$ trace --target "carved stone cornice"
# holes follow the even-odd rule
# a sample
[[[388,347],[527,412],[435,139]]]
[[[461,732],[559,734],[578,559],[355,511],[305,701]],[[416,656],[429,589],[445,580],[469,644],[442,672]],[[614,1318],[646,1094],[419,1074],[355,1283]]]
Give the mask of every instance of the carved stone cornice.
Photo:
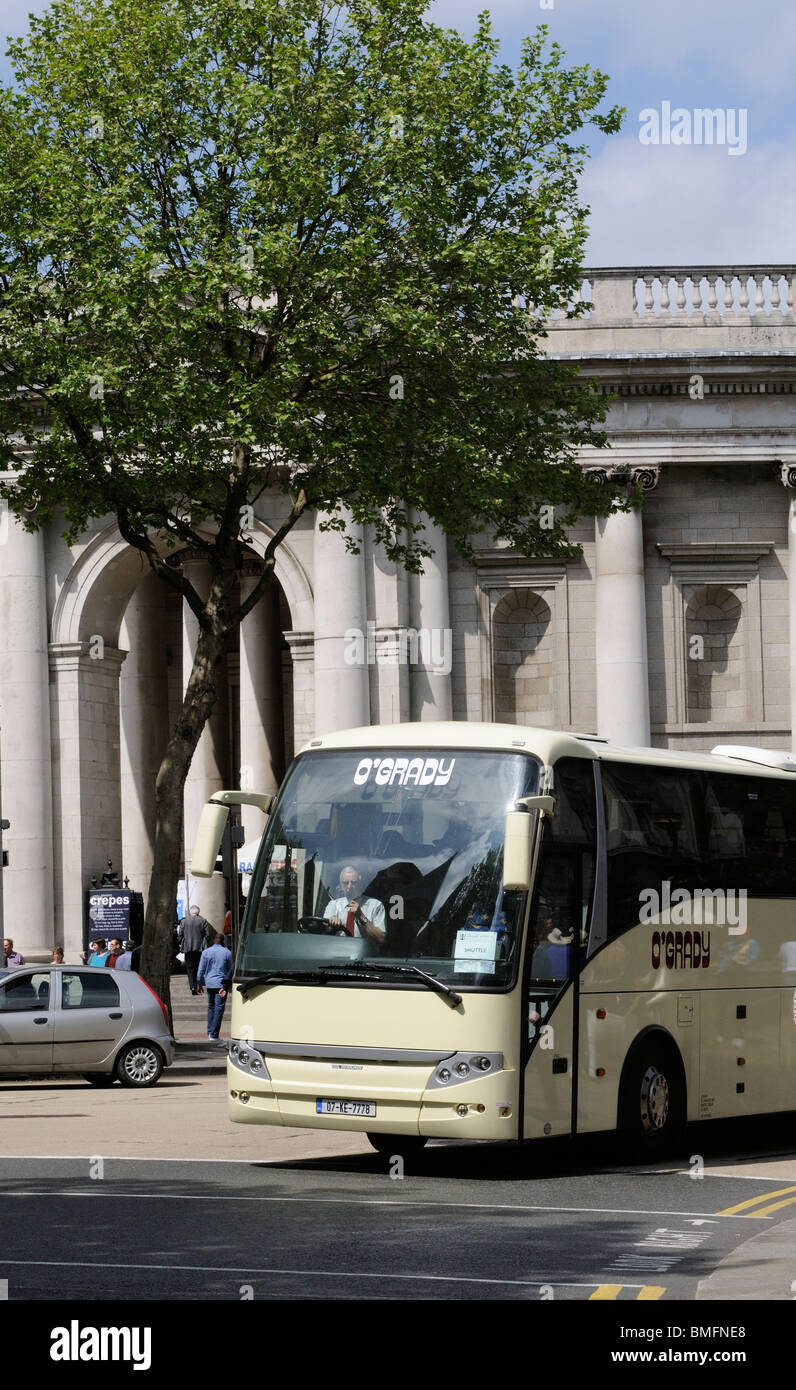
[[[712,561],[724,563],[739,562],[753,564],[770,554],[774,548],[774,542],[764,541],[710,541],[712,542],[656,543],[656,548],[662,557],[667,559],[674,564],[683,563],[691,564],[697,561]]]
[[[285,631],[284,637],[293,662],[314,659],[314,631]]]

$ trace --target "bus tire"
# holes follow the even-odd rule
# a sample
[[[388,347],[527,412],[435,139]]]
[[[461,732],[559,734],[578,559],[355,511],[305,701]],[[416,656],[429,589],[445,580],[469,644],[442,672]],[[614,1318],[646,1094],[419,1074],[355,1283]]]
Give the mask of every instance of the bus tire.
[[[620,1085],[619,1126],[624,1146],[634,1160],[643,1161],[654,1159],[670,1150],[682,1137],[685,1124],[686,1105],[684,1072],[679,1054],[675,1046],[659,1035],[641,1041],[626,1060]]]
[[[398,1156],[405,1158],[411,1158],[419,1154],[428,1142],[427,1137],[416,1135],[403,1135],[368,1132],[366,1136],[369,1142],[378,1154],[389,1159]]]

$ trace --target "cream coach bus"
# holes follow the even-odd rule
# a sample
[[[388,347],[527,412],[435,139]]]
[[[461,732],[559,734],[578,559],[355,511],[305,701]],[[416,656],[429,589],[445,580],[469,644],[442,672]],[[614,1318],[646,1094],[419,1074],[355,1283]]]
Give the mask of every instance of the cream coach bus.
[[[204,810],[192,872],[211,872],[230,803],[254,802],[270,810],[247,901],[236,964],[228,1071],[230,1115],[237,1122],[362,1131],[382,1153],[411,1150],[431,1138],[520,1141],[620,1128],[633,1152],[654,1155],[689,1121],[796,1109],[796,757],[743,747],[689,755],[654,749],[623,749],[589,737],[516,726],[442,723],[363,728],[316,737],[296,758],[275,801],[243,792],[220,792]]]

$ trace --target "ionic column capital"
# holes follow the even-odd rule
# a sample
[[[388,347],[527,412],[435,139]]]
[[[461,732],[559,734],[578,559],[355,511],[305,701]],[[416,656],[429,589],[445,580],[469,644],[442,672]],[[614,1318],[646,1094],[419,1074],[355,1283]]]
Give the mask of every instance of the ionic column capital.
[[[587,474],[601,485],[620,483],[633,488],[639,487],[645,492],[653,491],[659,484],[661,465],[644,465],[634,466],[626,464],[592,467],[586,469]]]

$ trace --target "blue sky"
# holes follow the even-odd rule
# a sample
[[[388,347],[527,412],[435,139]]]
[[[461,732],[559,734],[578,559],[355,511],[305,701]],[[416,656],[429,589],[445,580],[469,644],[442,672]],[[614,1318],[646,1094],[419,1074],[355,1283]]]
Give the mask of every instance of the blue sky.
[[[591,157],[582,182],[583,197],[593,211],[586,264],[630,266],[796,263],[796,80],[796,0],[569,0],[520,0],[434,0],[429,12],[434,21],[471,33],[478,11],[488,7],[507,62],[516,63],[522,38],[544,23],[573,64],[590,63],[610,75],[609,100],[628,109],[622,134],[608,138],[590,134]],[[743,111],[747,129],[745,153],[730,154],[731,144],[642,144],[640,112],[669,102],[672,112],[708,108],[732,113],[736,131]],[[46,0],[3,0],[0,28],[5,35],[25,32],[28,12],[41,13]],[[10,70],[3,59],[0,74],[7,81]]]

